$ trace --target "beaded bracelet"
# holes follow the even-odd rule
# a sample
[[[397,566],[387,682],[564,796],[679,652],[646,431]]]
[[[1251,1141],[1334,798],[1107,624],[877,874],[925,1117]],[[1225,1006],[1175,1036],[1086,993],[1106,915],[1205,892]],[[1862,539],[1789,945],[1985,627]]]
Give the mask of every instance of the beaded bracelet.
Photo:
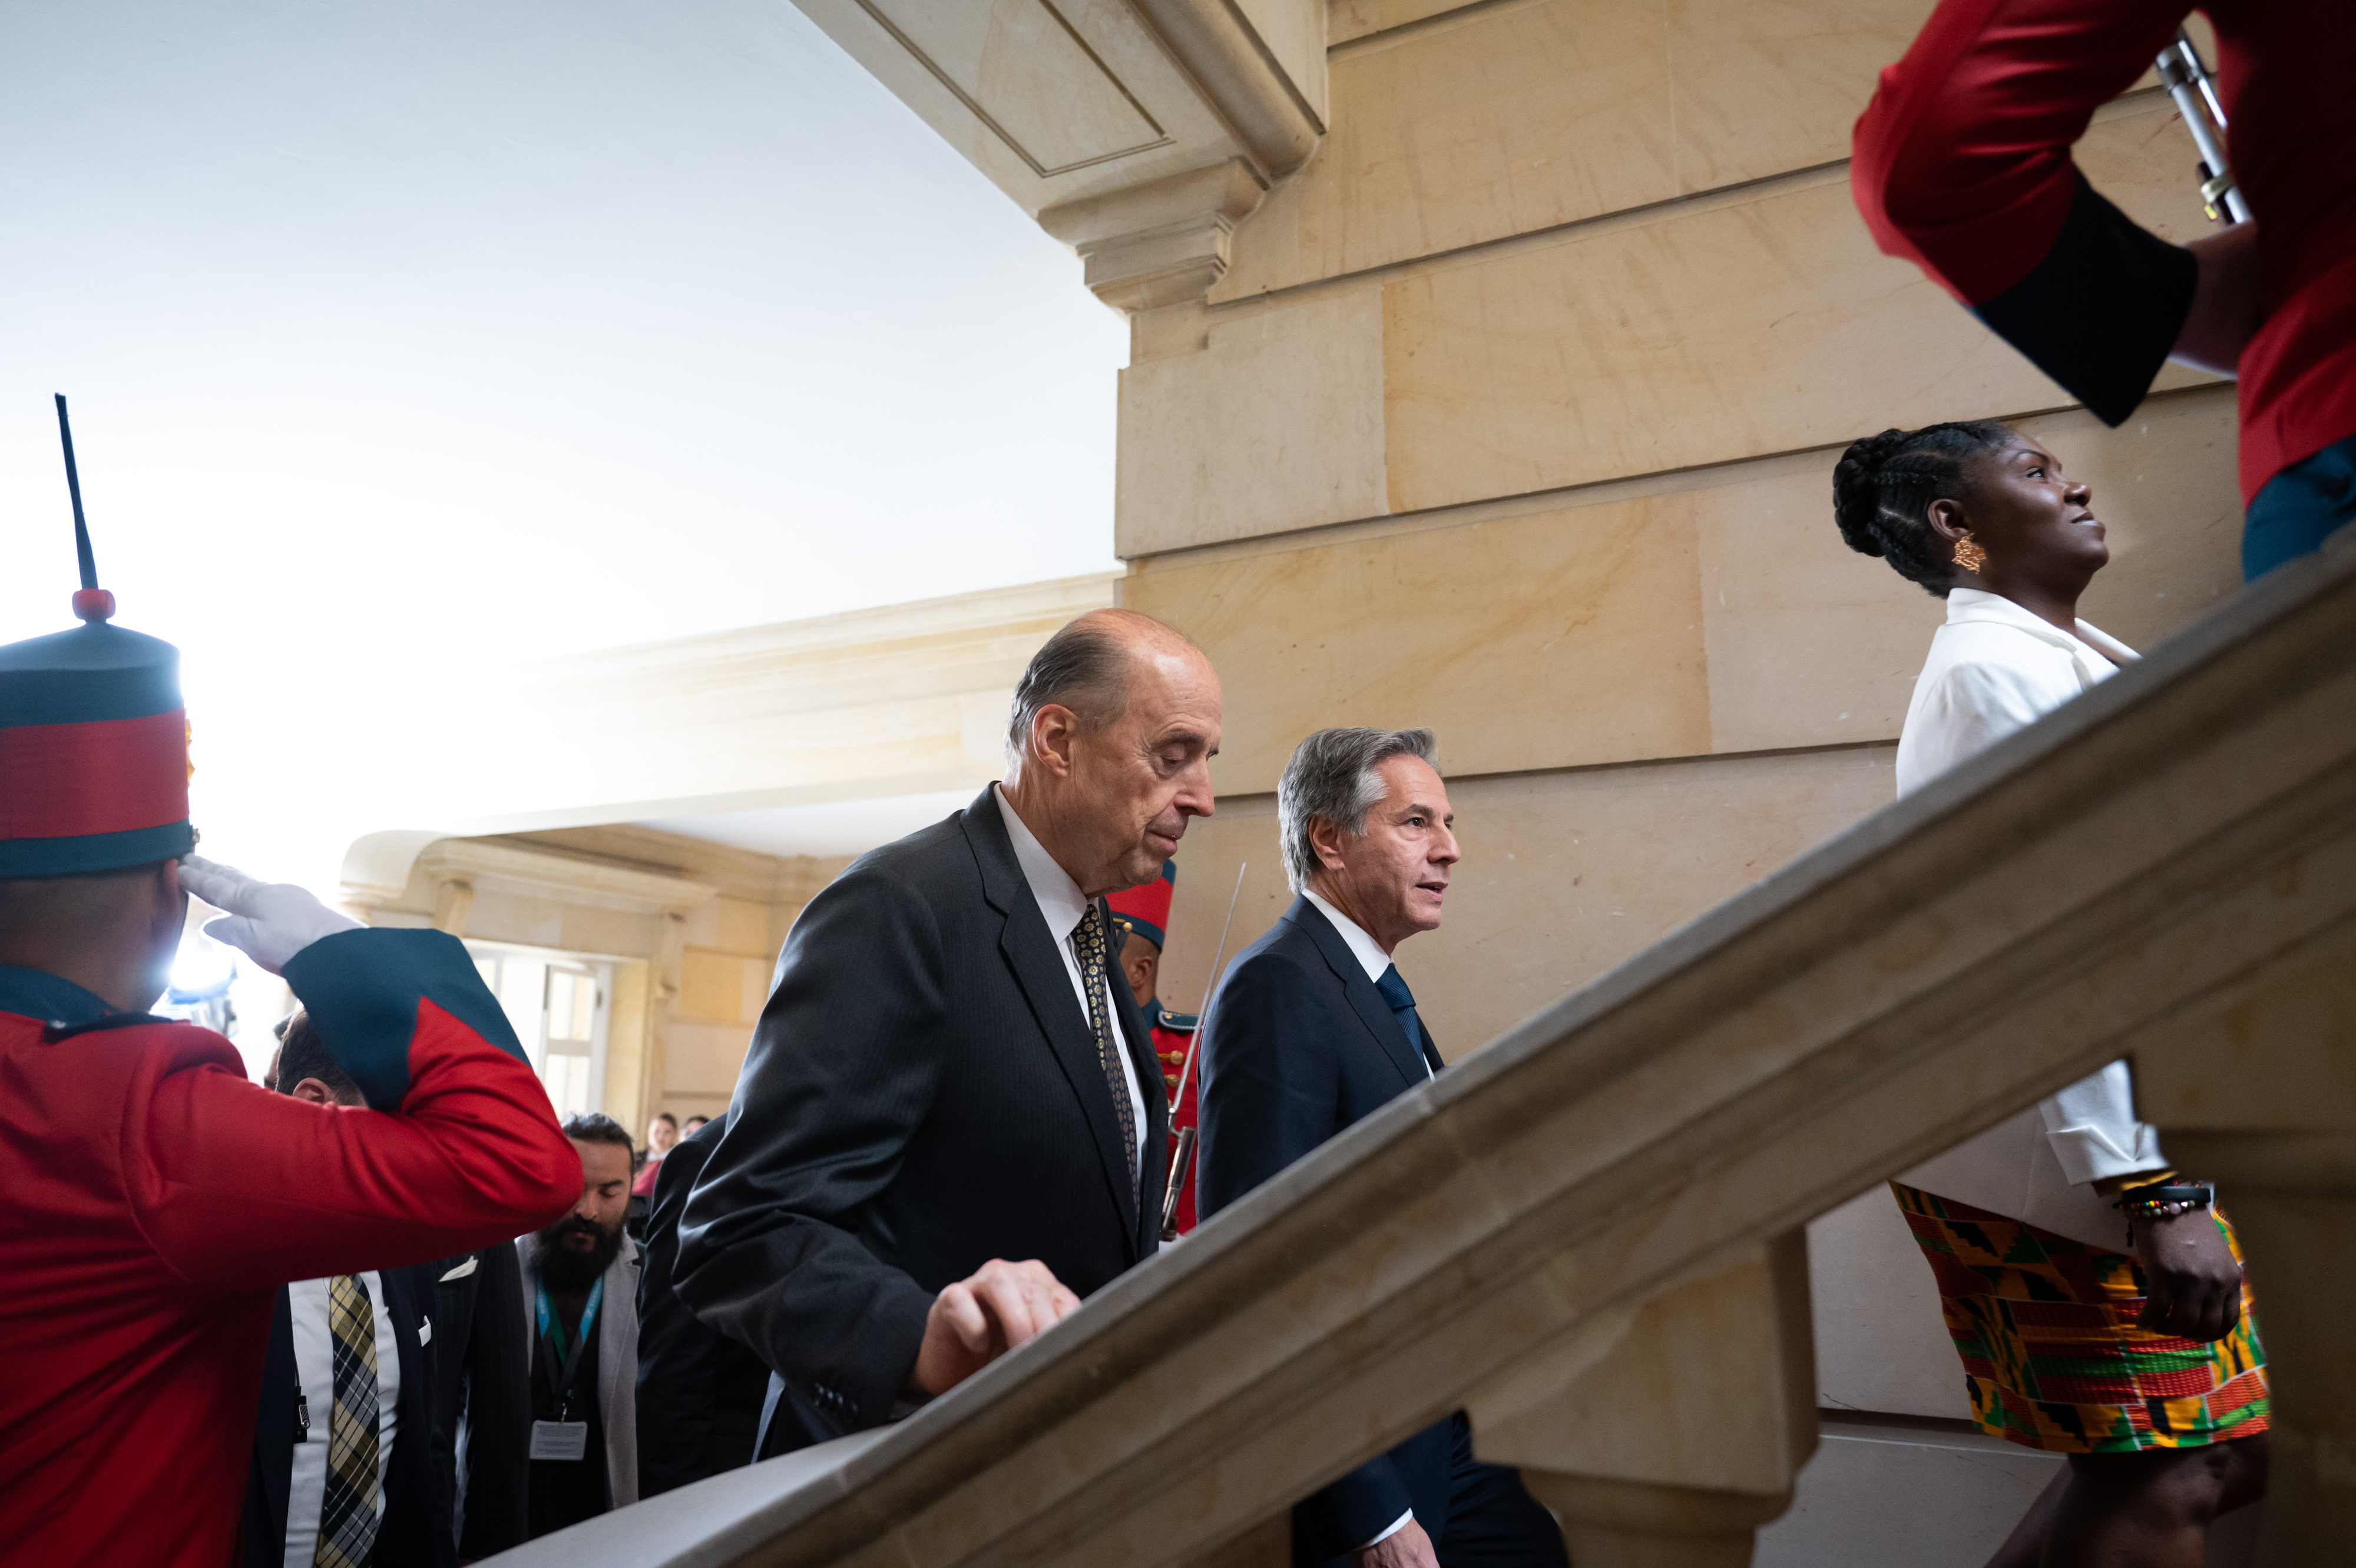
[[[2213,1187],[2204,1184],[2157,1184],[2129,1190],[2112,1205],[2127,1212],[2126,1238],[2129,1248],[2135,1247],[2134,1220],[2139,1217],[2148,1220],[2174,1218],[2196,1209],[2213,1206]]]

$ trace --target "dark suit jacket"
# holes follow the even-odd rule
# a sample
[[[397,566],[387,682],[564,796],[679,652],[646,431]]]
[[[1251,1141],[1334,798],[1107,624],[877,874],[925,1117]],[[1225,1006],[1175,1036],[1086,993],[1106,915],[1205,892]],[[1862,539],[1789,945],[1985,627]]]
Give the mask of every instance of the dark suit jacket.
[[[487,1558],[523,1542],[528,1535],[528,1458],[530,1437],[530,1342],[513,1307],[521,1292],[519,1263],[513,1245],[504,1243],[441,1260],[420,1270],[433,1280],[437,1352],[434,1399],[437,1422],[444,1437],[437,1455],[453,1503],[462,1559]],[[454,1452],[463,1421],[466,1436],[464,1456]]]
[[[992,1258],[1041,1261],[1074,1292],[1087,1295],[1155,1250],[1168,1119],[1150,1035],[1118,983],[1116,1014],[1148,1112],[1140,1134],[1143,1202],[1132,1187],[1108,1083],[1060,955],[1020,868],[995,798],[987,789],[964,811],[861,858],[803,910],[786,942],[722,1138],[688,1200],[674,1283],[679,1295],[700,1317],[757,1350],[794,1395],[841,1433],[887,1420],[911,1372],[932,1297]]]
[[[1331,921],[1303,897],[1269,931],[1237,953],[1220,984],[1203,1052],[1198,1206],[1205,1219],[1386,1102],[1429,1080],[1425,1062]],[[1410,1509],[1435,1542],[1445,1533],[1451,1482],[1451,1424],[1444,1420],[1355,1470],[1297,1507],[1294,1517],[1295,1561],[1318,1563],[1365,1542]]]
[[[383,1299],[374,1305],[389,1316],[399,1349],[398,1421],[392,1454],[384,1472],[385,1506],[371,1560],[378,1564],[447,1568],[456,1564],[449,1498],[435,1459],[437,1445],[433,1409],[434,1345],[420,1340],[424,1320],[420,1305],[428,1288],[418,1268],[380,1272]],[[297,1381],[287,1289],[282,1285],[277,1294],[267,1346],[240,1543],[242,1568],[281,1568],[285,1558]],[[332,1401],[332,1390],[306,1390],[314,1441],[324,1441]]]
[[[751,1463],[771,1373],[756,1353],[697,1319],[678,1298],[671,1283],[679,1242],[679,1229],[690,1191],[725,1129],[715,1120],[681,1141],[661,1163],[653,1193],[640,1278],[637,1410],[639,1494],[642,1498]]]

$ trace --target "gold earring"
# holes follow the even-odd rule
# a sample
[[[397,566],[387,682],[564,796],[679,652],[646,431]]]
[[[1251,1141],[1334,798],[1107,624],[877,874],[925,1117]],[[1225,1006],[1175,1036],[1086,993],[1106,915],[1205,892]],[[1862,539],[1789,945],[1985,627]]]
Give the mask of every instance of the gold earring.
[[[1977,574],[1987,559],[1987,552],[1981,546],[1972,541],[1967,532],[1954,545],[1953,554],[1954,564],[1964,571]]]

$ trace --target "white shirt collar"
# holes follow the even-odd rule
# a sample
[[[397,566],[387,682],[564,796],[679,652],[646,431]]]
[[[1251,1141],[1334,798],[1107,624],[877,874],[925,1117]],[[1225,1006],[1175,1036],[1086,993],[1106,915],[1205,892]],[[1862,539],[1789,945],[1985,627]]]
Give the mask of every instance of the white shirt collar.
[[[1313,890],[1305,890],[1302,896],[1313,904],[1330,920],[1364,969],[1369,981],[1379,981],[1383,973],[1392,966],[1393,961],[1364,929],[1336,909],[1333,904]]]
[[[2081,649],[2103,663],[2119,663],[2137,659],[2136,652],[2082,618],[2076,620],[2074,638],[2005,596],[1983,590],[1955,586],[1947,595],[1948,622],[1991,621],[2006,625],[2076,653]]]
[[[1070,875],[1057,863],[1023,822],[1000,786],[992,786],[1017,860],[1052,936],[1059,945],[1065,943],[1086,915],[1091,904]]]

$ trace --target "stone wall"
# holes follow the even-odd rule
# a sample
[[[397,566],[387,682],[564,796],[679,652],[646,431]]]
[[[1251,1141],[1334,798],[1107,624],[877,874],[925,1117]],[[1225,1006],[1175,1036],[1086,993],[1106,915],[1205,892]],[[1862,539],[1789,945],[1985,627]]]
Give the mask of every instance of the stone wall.
[[[2108,431],[1910,266],[1879,256],[1853,209],[1846,161],[1852,122],[1930,8],[1913,0],[1336,0],[1328,16],[1329,130],[1316,156],[1236,230],[1230,270],[1205,301],[1138,315],[1121,393],[1118,546],[1131,566],[1121,601],[1182,627],[1212,654],[1227,694],[1219,815],[1187,837],[1163,975],[1165,1003],[1196,1008],[1238,861],[1249,862],[1229,950],[1262,931],[1285,907],[1271,790],[1289,749],[1312,728],[1347,724],[1437,728],[1465,853],[1444,930],[1403,949],[1401,965],[1444,1052],[1459,1057],[1890,800],[1893,746],[1941,605],[1837,539],[1828,475],[1847,442],[1889,425],[1992,416],[2022,424],[2092,484],[2115,553],[2083,607],[2106,631],[2147,647],[2216,603],[2238,583],[2233,389],[2172,368],[2135,420]],[[1933,1299],[1887,1200],[1869,1196],[1815,1228],[1822,1403],[1935,1423],[1964,1413]],[[2189,139],[2150,80],[2099,113],[2080,156],[2092,179],[2138,220],[2178,240],[2203,231]]]

